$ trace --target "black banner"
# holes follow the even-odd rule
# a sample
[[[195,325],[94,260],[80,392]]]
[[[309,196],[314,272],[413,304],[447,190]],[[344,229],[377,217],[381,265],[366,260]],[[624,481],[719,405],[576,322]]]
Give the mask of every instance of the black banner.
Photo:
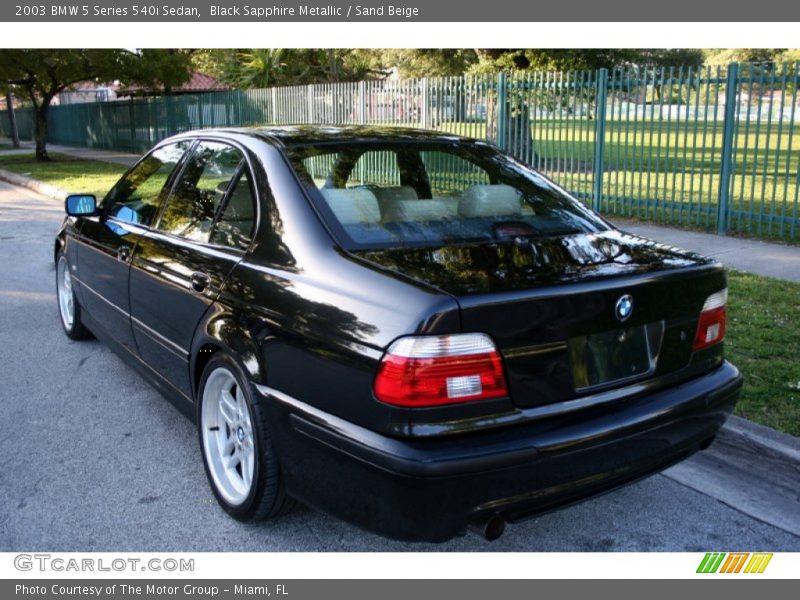
[[[662,581],[644,580],[570,580],[347,580],[120,580],[39,580],[3,580],[0,584],[0,597],[9,600],[154,600],[158,599],[181,600],[245,600],[269,598],[273,600],[331,600],[356,598],[390,600],[441,600],[446,597],[467,600],[554,598],[594,598],[608,596],[656,600],[705,594],[722,595],[729,599],[750,598],[757,593],[761,597],[793,597],[794,582],[782,580],[724,580],[710,581],[666,580]]]
[[[739,0],[722,3],[711,0],[673,0],[669,2],[643,2],[639,0],[572,0],[568,2],[521,2],[517,0],[399,0],[395,2],[384,2],[380,0],[362,0],[357,3],[334,0],[323,3],[284,2],[276,0],[162,0],[151,2],[132,0],[71,1],[65,0],[18,1],[0,4],[0,22],[140,22],[170,21],[189,22],[317,22],[324,21],[347,22],[521,22],[719,22],[787,22],[800,20],[800,4],[776,0],[760,0],[757,5]],[[534,28],[531,32],[532,41],[537,36]]]

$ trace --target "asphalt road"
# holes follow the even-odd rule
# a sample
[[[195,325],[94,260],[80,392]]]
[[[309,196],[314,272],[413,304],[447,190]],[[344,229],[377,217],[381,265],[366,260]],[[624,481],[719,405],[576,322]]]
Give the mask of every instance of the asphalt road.
[[[470,534],[442,545],[408,544],[385,540],[310,509],[301,509],[280,521],[246,525],[231,520],[216,504],[207,485],[194,426],[100,342],[70,342],[60,330],[55,299],[51,243],[62,217],[61,204],[0,182],[0,517],[0,551],[422,551],[426,550],[491,551],[700,551],[738,549],[800,552],[800,537],[756,519],[661,474],[596,499],[513,526],[494,544]]]

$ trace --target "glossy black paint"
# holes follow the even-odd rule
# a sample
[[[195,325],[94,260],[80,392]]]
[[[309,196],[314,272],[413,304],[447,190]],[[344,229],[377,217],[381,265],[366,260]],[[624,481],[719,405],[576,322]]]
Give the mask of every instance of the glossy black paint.
[[[128,277],[131,254],[145,230],[141,227],[113,219],[92,217],[78,220],[79,234],[74,238],[78,241],[76,263],[72,263],[74,280],[78,283],[83,307],[107,329],[108,333],[130,352],[137,352],[130,323],[130,302],[128,292]]]
[[[714,371],[658,392],[636,396],[603,409],[532,421],[526,425],[422,440],[401,440],[385,437],[327,414],[268,389],[261,390],[270,403],[280,451],[298,458],[284,467],[293,492],[306,503],[389,537],[406,540],[444,541],[463,531],[465,524],[496,515],[513,522],[601,493],[661,470],[707,446],[731,412],[741,386],[741,375],[727,362]],[[343,482],[358,483],[356,492]]]
[[[730,411],[742,381],[737,371],[723,360],[721,344],[693,354],[690,349],[701,306],[708,295],[725,287],[725,272],[713,261],[614,230],[542,240],[519,239],[489,244],[347,252],[337,245],[281,151],[289,144],[382,140],[388,135],[413,143],[480,143],[428,132],[374,128],[301,127],[192,132],[171,139],[223,141],[238,146],[246,154],[248,174],[258,191],[258,223],[252,246],[245,252],[190,241],[107,216],[102,202],[96,216],[67,218],[55,243],[67,252],[89,328],[130,361],[156,387],[191,416],[203,366],[215,351],[233,355],[269,404],[289,491],[304,501],[380,533],[404,539],[442,540],[463,530],[469,520],[497,512],[512,520],[643,476],[692,452],[713,436]],[[510,398],[415,410],[385,405],[372,396],[372,380],[386,346],[402,335],[455,333],[463,331],[489,332],[503,353],[511,390]],[[663,321],[663,338],[655,372],[627,383],[576,391],[570,354],[570,339],[620,328],[613,306],[622,293],[633,295],[635,308],[628,327]],[[196,286],[196,274],[204,275],[204,285]],[[492,463],[472,462],[477,454]]]
[[[132,329],[141,358],[191,399],[193,392],[189,370],[190,348],[199,322],[220,293],[224,280],[240,259],[238,255],[214,250],[205,246],[154,231],[150,231],[141,237],[133,255],[129,277],[129,292]]]

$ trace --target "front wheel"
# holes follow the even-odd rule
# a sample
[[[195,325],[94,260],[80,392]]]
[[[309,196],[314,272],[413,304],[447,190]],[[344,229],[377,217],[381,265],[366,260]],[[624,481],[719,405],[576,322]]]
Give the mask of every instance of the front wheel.
[[[63,252],[59,252],[57,257],[56,280],[56,286],[59,314],[63,329],[69,338],[75,340],[82,340],[91,337],[91,333],[83,324],[81,318],[81,309],[74,292],[72,285],[72,279],[68,262]]]
[[[253,390],[246,377],[233,359],[227,355],[219,353],[210,360],[204,370],[199,391],[199,434],[206,473],[217,501],[234,518],[244,521],[271,518],[286,512],[293,504],[283,485],[277,456],[273,447],[262,400]]]

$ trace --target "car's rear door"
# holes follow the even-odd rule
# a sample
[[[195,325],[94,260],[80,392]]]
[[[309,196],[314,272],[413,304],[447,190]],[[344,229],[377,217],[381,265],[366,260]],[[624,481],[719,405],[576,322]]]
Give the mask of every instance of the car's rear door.
[[[136,347],[131,329],[128,284],[130,258],[143,234],[154,219],[160,205],[170,186],[177,166],[190,145],[190,140],[160,146],[144,158],[120,180],[104,199],[101,216],[84,219],[80,229],[75,277],[79,283],[82,303],[89,314],[109,335],[131,352],[136,353]]]
[[[187,159],[155,224],[139,240],[131,262],[130,301],[133,331],[142,359],[156,372],[190,399],[192,392],[189,370],[190,348],[197,325],[208,308],[216,299],[225,279],[250,245],[256,218],[256,204],[249,167],[241,149],[227,143],[216,141],[199,141]]]

